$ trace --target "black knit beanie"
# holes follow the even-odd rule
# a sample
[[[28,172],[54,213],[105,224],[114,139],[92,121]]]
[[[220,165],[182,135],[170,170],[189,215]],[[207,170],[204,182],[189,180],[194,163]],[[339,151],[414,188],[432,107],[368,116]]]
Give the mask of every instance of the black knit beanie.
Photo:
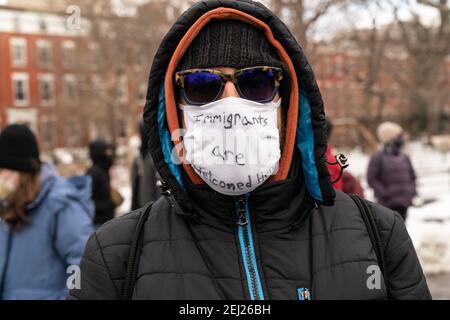
[[[230,67],[239,69],[241,68],[257,66],[264,66],[285,67],[268,41],[263,31],[256,28],[249,24],[235,20],[217,20],[209,23],[203,28],[190,45],[184,55],[179,65],[178,70],[182,70],[196,68],[219,67]]]
[[[0,168],[10,169],[22,172],[37,173],[40,169],[39,149],[36,138],[32,132],[27,126],[15,124],[7,127],[0,133]]]
[[[217,20],[209,23],[202,29],[187,49],[178,66],[177,71],[196,68],[230,67],[238,69],[257,66],[266,66],[279,67],[283,69],[283,78],[280,88],[280,95],[284,104],[288,103],[290,91],[290,79],[287,67],[281,60],[276,53],[274,48],[268,41],[263,31],[249,24],[236,20]]]

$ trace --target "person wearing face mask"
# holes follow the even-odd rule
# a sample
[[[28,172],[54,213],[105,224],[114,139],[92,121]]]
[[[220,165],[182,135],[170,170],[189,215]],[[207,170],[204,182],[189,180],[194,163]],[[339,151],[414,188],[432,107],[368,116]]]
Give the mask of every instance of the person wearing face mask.
[[[378,137],[382,145],[382,149],[372,156],[369,163],[367,176],[369,185],[374,191],[378,202],[387,207],[400,213],[403,219],[406,220],[408,207],[412,204],[412,200],[416,194],[416,177],[414,169],[408,156],[401,151],[404,144],[403,130],[398,124],[391,122],[384,122],[378,127],[377,132]]]
[[[91,237],[80,265],[82,273],[81,289],[70,291],[69,299],[294,299],[431,299],[425,278],[401,217],[392,211],[374,203],[357,203],[349,196],[333,189],[325,159],[327,146],[324,107],[311,67],[297,42],[280,19],[260,3],[252,1],[205,0],[197,2],[179,18],[163,39],[152,66],[144,115],[145,129],[150,140],[149,148],[161,178],[159,185],[163,196],[151,205],[134,211],[103,226]],[[376,220],[381,242],[372,242],[358,205],[368,206]],[[371,290],[367,285],[369,267],[378,265],[383,269],[379,289]]]
[[[114,146],[102,140],[94,140],[89,145],[89,154],[93,165],[87,170],[86,174],[92,177],[92,199],[95,205],[95,216],[93,221],[96,229],[106,222],[114,218],[115,213],[115,209],[117,206],[113,199],[113,194],[110,182],[110,170],[114,162]]]
[[[67,295],[68,289],[66,285],[68,277],[67,268],[73,265],[78,265],[89,235],[93,232],[92,219],[94,213],[93,204],[90,200],[91,192],[91,183],[90,178],[83,176],[67,179],[56,175],[55,171],[49,164],[40,162],[37,142],[30,129],[23,125],[12,125],[5,128],[0,135],[0,299],[8,300],[25,299],[62,299]]]

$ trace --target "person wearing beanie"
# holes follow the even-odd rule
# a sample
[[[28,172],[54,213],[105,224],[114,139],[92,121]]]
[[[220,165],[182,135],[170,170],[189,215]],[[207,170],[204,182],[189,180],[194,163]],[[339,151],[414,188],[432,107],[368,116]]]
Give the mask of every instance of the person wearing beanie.
[[[401,134],[403,133],[403,130],[401,126],[396,123],[392,122],[385,122],[381,124],[380,124],[377,129],[377,134],[379,141],[384,145],[388,145],[393,143],[396,139],[401,138]]]
[[[70,299],[230,299],[246,300],[283,299],[298,300],[323,299],[431,299],[430,293],[414,248],[401,217],[396,213],[377,204],[355,198],[333,189],[325,158],[327,146],[324,106],[312,69],[299,45],[282,21],[261,3],[249,0],[205,0],[197,2],[178,19],[162,41],[154,59],[149,78],[147,98],[143,116],[149,149],[161,178],[158,184],[163,197],[103,226],[89,240],[80,266],[82,274],[81,289],[70,290]],[[368,267],[380,266],[380,285],[373,289],[368,288]],[[375,225],[365,223],[368,213],[374,217]],[[379,232],[383,232],[383,237],[371,237]]]
[[[39,147],[35,136],[27,126],[15,124],[4,128],[0,135],[0,299],[6,300],[27,299],[62,299],[67,295],[68,289],[66,285],[68,275],[66,271],[69,266],[78,264],[87,240],[92,231],[93,204],[90,199],[91,188],[90,179],[86,177],[77,177],[66,179],[58,176],[51,165],[40,161]]]
[[[369,186],[373,189],[378,202],[387,207],[400,213],[403,219],[406,220],[408,207],[411,206],[413,198],[417,195],[416,186],[416,175],[410,159],[407,155],[402,152],[402,148],[404,144],[403,130],[401,126],[392,122],[383,122],[377,129],[377,135],[379,140],[382,145],[382,149],[374,154],[369,161],[367,177]]]
[[[10,125],[9,127],[5,128],[0,136],[0,167],[7,168],[23,172],[33,173],[37,173],[40,169],[39,150],[37,142],[32,132],[28,127],[21,125]]]
[[[114,162],[114,147],[113,145],[102,140],[94,140],[89,145],[89,153],[92,163],[91,167],[87,170],[86,174],[92,178],[92,199],[95,205],[95,211],[94,224],[96,229],[106,222],[114,218],[115,212],[117,205],[113,200],[113,192],[110,183],[110,169]]]

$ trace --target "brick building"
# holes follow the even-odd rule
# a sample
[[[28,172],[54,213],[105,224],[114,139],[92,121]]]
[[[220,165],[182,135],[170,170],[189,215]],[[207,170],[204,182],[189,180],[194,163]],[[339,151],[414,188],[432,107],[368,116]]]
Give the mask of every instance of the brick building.
[[[84,33],[88,28],[79,28],[74,30],[66,25],[68,16],[64,11],[56,11],[38,8],[13,7],[9,5],[0,7],[0,128],[12,123],[27,123],[37,135],[42,149],[49,150],[59,147],[73,147],[86,146],[90,140],[99,137],[111,140],[110,118],[99,112],[99,103],[91,96],[101,91],[101,81],[96,73],[94,53],[98,48],[90,42],[89,37]],[[132,82],[125,78],[117,79],[118,92],[117,99],[125,106],[117,116],[117,135],[125,136],[135,130],[134,122],[139,118],[138,114],[142,109],[144,95],[142,86],[133,86]],[[128,128],[130,124],[125,118],[131,112],[137,115],[132,118],[134,127]],[[135,105],[132,109],[129,105],[134,88],[138,88],[138,94],[133,95]]]
[[[42,149],[48,149],[64,146],[79,146],[88,138],[82,134],[84,124],[74,113],[70,114],[70,110],[76,109],[79,104],[79,95],[78,76],[75,64],[78,50],[83,37],[78,31],[67,30],[65,23],[67,19],[61,14],[33,11],[10,7],[0,7],[0,122],[2,127],[12,123],[26,123],[37,133]]]
[[[407,122],[411,112],[410,100],[405,89],[395,77],[401,72],[402,77],[407,77],[410,66],[405,53],[394,45],[387,46],[383,55],[383,59],[375,62],[368,60],[372,57],[360,48],[355,48],[355,44],[348,41],[341,41],[336,43],[330,43],[320,46],[313,57],[313,66],[326,108],[327,114],[331,119],[341,119],[345,118],[362,119],[368,122],[373,121],[391,120],[401,122]],[[435,76],[438,77],[437,100],[435,114],[440,117],[445,117],[450,120],[450,56],[448,56],[443,64],[439,73]],[[369,82],[369,72],[373,71],[379,69],[375,74],[373,83]],[[367,99],[369,90],[372,94],[371,99]],[[450,129],[447,125],[447,128],[441,128],[442,132]],[[368,90],[367,86],[371,86]]]

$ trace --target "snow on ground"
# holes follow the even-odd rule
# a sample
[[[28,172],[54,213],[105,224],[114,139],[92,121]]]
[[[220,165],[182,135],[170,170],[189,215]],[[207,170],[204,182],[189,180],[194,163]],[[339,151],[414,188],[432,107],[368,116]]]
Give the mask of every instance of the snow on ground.
[[[413,142],[406,147],[405,151],[410,157],[418,178],[418,192],[419,196],[418,203],[425,201],[424,205],[412,207],[408,210],[407,228],[415,246],[420,260],[425,273],[429,274],[444,273],[450,273],[450,152],[442,152],[417,142]],[[369,157],[356,149],[344,154],[348,156],[350,165],[348,170],[360,178],[368,199],[373,200],[373,192],[369,189],[365,178]]]

